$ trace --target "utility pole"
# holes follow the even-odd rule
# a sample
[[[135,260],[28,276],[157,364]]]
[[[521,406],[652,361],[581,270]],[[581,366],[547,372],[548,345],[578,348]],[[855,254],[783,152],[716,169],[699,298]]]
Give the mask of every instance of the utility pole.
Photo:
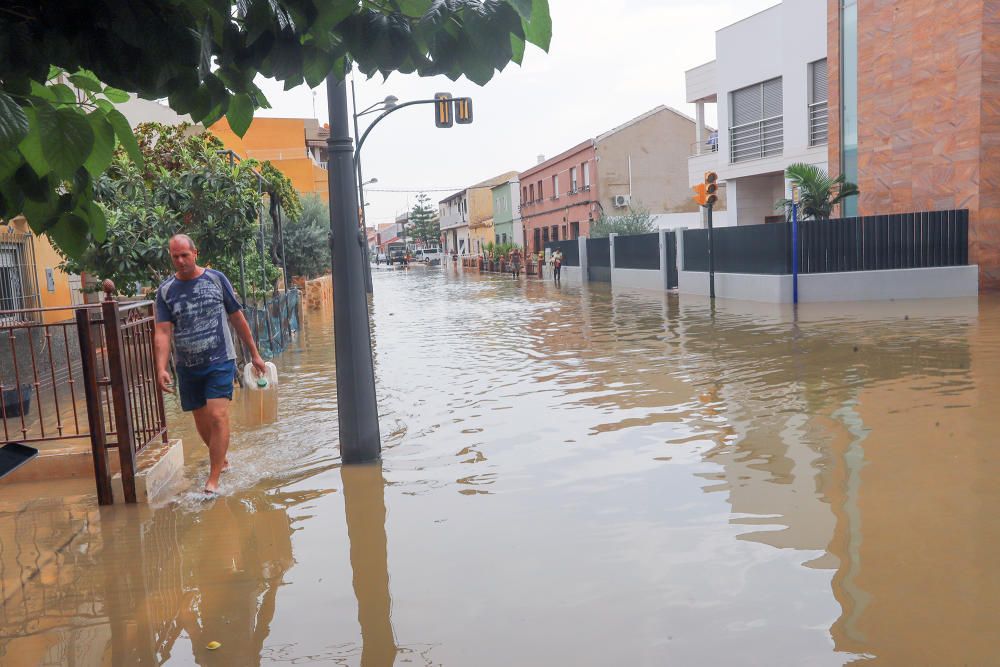
[[[705,173],[703,182],[693,186],[695,202],[706,209],[707,234],[709,279],[709,295],[714,304],[715,294],[714,245],[713,208],[718,199],[717,193],[718,189],[718,175],[711,170]]]
[[[368,302],[365,290],[363,262],[367,260],[367,239],[359,227],[357,188],[353,143],[349,133],[346,83],[331,74],[327,76],[327,85],[330,131],[328,142],[328,177],[330,212],[330,240],[333,271],[335,352],[338,416],[341,454],[343,464],[372,462],[380,459],[380,438],[371,345]]]

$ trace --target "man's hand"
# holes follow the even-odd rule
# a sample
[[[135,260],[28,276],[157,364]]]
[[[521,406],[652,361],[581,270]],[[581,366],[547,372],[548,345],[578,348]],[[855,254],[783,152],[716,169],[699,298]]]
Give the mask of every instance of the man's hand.
[[[258,377],[263,377],[266,373],[266,366],[265,362],[261,356],[258,354],[253,357],[251,362],[255,370]]]
[[[165,393],[172,393],[175,391],[171,374],[167,370],[163,370],[158,373],[158,384],[160,389]]]

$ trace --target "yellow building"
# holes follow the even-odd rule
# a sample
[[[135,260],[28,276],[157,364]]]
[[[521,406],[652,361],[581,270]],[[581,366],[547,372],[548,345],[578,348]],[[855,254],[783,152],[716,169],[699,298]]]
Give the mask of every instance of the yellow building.
[[[511,171],[470,187],[467,191],[468,205],[468,220],[470,248],[473,253],[481,253],[486,244],[495,242],[495,233],[493,211],[492,187],[508,181],[519,173]]]
[[[4,311],[43,308],[68,307],[83,301],[80,291],[79,276],[69,275],[58,269],[62,259],[45,236],[37,236],[32,233],[24,217],[18,216],[8,223],[0,226],[0,310]],[[42,312],[40,320],[47,323],[73,318],[73,313],[68,310]]]
[[[326,170],[328,127],[319,125],[318,120],[301,118],[255,118],[245,135],[241,138],[233,132],[225,118],[208,128],[210,132],[220,139],[226,147],[243,158],[254,158],[261,161],[269,161],[287,177],[300,194],[316,194],[328,202],[328,182]]]

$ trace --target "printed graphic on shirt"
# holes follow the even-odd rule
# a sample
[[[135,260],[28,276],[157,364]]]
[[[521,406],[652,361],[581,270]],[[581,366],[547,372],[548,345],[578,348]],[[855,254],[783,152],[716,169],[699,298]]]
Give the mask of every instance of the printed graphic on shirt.
[[[167,279],[157,291],[157,321],[172,321],[176,365],[186,367],[202,367],[235,358],[235,347],[227,321],[228,315],[240,309],[233,288],[224,275],[216,271],[206,270],[200,277],[190,280]]]

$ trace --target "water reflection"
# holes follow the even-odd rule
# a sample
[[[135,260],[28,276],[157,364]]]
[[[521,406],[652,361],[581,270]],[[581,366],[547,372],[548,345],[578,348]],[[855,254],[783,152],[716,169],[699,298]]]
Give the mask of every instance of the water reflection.
[[[378,273],[372,317],[385,466],[339,469],[329,312],[307,320],[300,345],[282,357],[279,419],[259,426],[241,416],[234,425],[234,471],[225,481],[227,495],[213,504],[185,502],[159,509],[121,508],[97,511],[88,492],[71,503],[0,504],[0,562],[3,566],[1,664],[265,664],[273,662],[356,665],[840,664],[871,659],[888,664],[990,664],[996,661],[993,628],[1000,619],[1000,525],[990,511],[1000,500],[1000,457],[992,446],[1000,432],[991,397],[1000,391],[1000,300],[781,308],[610,289],[484,277],[449,268]],[[205,466],[203,449],[181,425],[189,459],[187,480],[196,487]],[[214,653],[202,648],[214,639],[224,646]]]
[[[384,481],[380,464],[347,466],[341,469],[354,590],[358,603],[358,616],[362,637],[361,667],[384,667],[393,665],[398,651],[391,620],[392,603],[389,588],[388,559],[385,523]]]

